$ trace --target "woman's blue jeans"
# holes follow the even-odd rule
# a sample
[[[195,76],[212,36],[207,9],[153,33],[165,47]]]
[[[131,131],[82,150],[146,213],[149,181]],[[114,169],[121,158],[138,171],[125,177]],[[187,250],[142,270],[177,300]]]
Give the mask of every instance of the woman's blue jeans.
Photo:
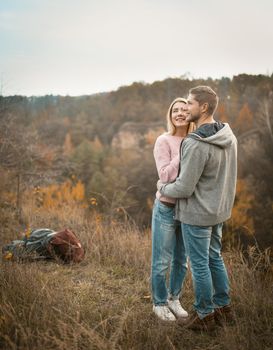
[[[171,299],[178,299],[181,291],[182,286],[187,270],[187,261],[180,223],[174,219],[174,209],[163,204],[158,200],[156,199],[153,207],[152,224],[152,255],[151,280],[153,299],[154,305],[166,305],[168,297]],[[166,276],[169,266],[170,266],[169,290],[167,289]]]
[[[222,223],[212,226],[196,226],[182,223],[182,230],[187,254],[189,257],[195,295],[194,309],[196,310],[200,318],[204,317],[208,314],[214,311],[214,308],[224,306],[230,304],[229,289],[229,282],[227,273],[223,259],[221,255]]]

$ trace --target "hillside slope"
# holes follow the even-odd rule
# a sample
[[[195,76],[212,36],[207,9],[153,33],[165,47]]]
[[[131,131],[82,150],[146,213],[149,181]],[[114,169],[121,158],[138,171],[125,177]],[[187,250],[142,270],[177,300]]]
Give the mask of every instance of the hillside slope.
[[[215,332],[207,334],[190,332],[177,324],[162,324],[153,316],[149,285],[151,243],[149,230],[142,233],[130,223],[117,223],[95,214],[87,219],[79,208],[64,207],[58,211],[43,211],[36,213],[29,211],[24,212],[32,227],[51,227],[57,229],[63,227],[70,227],[77,232],[86,249],[86,259],[80,264],[75,266],[41,262],[23,264],[8,262],[2,262],[0,274],[0,348],[5,349],[131,349],[200,349],[205,350],[272,349],[273,339],[273,304],[272,273],[266,264],[266,254],[259,254],[254,249],[250,252],[248,265],[239,251],[225,251],[224,256],[230,277],[232,290],[232,298],[236,316],[236,324],[225,328],[218,328]],[[189,272],[183,289],[182,304],[188,310],[192,309],[193,295],[190,273]],[[19,225],[11,222],[6,226],[1,228],[1,244],[17,237],[15,232]]]

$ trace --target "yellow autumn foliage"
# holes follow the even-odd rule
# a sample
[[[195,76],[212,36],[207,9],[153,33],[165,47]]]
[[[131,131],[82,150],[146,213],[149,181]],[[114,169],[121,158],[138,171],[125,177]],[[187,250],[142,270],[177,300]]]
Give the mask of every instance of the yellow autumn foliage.
[[[235,230],[243,228],[247,232],[251,234],[254,233],[254,222],[253,217],[250,212],[252,208],[255,197],[253,191],[250,190],[249,182],[245,179],[238,179],[237,184],[236,194],[236,198],[234,206],[232,212],[232,219],[231,217],[232,224],[232,228]]]
[[[35,189],[34,194],[36,201],[37,206],[42,207],[45,209],[53,208],[57,208],[67,203],[81,203],[83,206],[85,203],[85,189],[84,185],[81,181],[77,181],[74,185],[70,180],[66,180],[66,181],[60,184],[52,184],[46,187],[42,187],[38,189]]]

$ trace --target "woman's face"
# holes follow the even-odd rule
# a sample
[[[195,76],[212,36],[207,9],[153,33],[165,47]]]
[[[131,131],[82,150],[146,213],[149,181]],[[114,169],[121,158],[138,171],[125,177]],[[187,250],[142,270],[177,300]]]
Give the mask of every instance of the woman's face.
[[[187,104],[182,102],[177,102],[172,106],[171,119],[173,124],[176,128],[188,126],[189,124],[189,122],[185,120],[188,115],[188,113]]]

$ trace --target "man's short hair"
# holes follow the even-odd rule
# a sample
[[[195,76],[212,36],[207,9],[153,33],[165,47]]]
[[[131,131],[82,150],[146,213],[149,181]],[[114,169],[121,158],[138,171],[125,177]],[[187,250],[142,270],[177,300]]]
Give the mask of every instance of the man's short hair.
[[[208,86],[198,86],[189,90],[190,94],[194,95],[194,99],[201,105],[205,103],[208,103],[208,113],[212,116],[217,107],[219,99],[217,95],[214,90]]]

